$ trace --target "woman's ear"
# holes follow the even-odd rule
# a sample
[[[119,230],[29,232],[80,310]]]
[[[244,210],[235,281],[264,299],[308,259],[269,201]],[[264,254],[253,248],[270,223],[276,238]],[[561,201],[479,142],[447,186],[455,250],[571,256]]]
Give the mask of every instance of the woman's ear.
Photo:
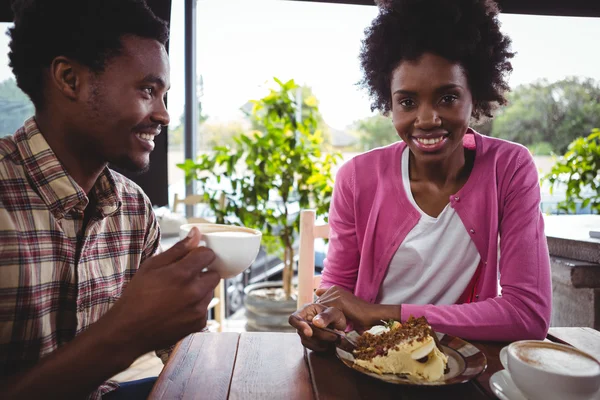
[[[478,112],[479,110],[477,101],[473,98],[472,97],[471,112],[471,121],[477,121],[481,117]]]

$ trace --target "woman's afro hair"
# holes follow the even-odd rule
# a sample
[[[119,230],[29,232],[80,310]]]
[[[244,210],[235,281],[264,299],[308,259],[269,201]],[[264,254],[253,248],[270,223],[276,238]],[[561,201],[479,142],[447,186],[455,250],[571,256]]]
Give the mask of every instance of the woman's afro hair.
[[[360,55],[360,61],[364,76],[359,84],[367,89],[372,100],[371,108],[387,114],[391,109],[391,98],[390,83],[393,70],[404,60],[416,60],[426,52],[434,53],[451,61],[459,63],[464,69],[474,101],[473,117],[477,119],[483,116],[491,117],[494,107],[506,104],[505,94],[509,89],[506,79],[512,68],[510,60],[514,55],[510,48],[511,40],[501,33],[498,18],[499,8],[493,0],[378,0],[379,13],[370,26],[366,29]]]

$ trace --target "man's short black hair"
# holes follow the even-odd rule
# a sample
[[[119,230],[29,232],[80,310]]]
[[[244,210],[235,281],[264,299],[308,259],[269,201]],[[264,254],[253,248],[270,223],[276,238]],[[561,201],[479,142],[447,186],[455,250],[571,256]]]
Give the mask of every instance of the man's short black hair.
[[[156,40],[165,45],[168,39],[168,27],[165,21],[155,16],[143,0],[16,0],[13,4],[15,19],[14,27],[9,29],[7,33],[11,38],[9,55],[10,63],[18,85],[31,99],[35,106],[39,108],[43,106],[43,71],[50,66],[52,60],[58,56],[69,57],[88,67],[95,72],[102,72],[107,62],[110,58],[119,54],[122,49],[121,38],[125,35],[133,35]]]
[[[502,105],[506,103],[505,94],[509,89],[506,79],[508,73],[512,71],[510,60],[514,55],[510,50],[510,39],[501,33],[498,18],[499,8],[493,0],[379,0],[380,13],[365,31],[360,57],[361,65],[364,75],[361,85],[368,90],[372,100],[371,110],[377,109],[385,113],[391,111],[391,97],[390,88],[392,71],[404,60],[414,61],[428,51],[454,62],[458,62],[464,69],[474,101],[473,117],[490,116],[495,104]]]

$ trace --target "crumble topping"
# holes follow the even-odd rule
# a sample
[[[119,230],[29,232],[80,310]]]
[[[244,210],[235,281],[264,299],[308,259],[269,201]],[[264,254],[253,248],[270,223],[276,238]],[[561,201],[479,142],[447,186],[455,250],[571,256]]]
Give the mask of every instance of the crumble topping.
[[[411,316],[403,325],[395,321],[389,324],[390,329],[379,334],[372,334],[368,332],[363,333],[358,340],[358,345],[354,353],[355,358],[361,360],[370,360],[377,356],[386,356],[390,350],[397,348],[401,344],[412,344],[414,341],[421,342],[425,341],[427,337],[434,334],[425,317],[415,318]]]

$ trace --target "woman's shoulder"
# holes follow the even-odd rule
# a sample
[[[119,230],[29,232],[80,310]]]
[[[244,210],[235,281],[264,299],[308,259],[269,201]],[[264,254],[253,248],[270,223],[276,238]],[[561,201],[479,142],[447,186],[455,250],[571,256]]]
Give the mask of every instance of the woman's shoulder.
[[[350,159],[346,164],[352,163],[355,167],[360,169],[367,168],[373,169],[382,166],[387,166],[391,164],[391,162],[399,160],[402,151],[406,145],[402,140],[389,145],[372,149],[363,153],[357,155]]]
[[[356,155],[348,160],[339,168],[335,179],[336,185],[347,186],[354,188],[362,189],[369,188],[377,184],[383,178],[388,178],[394,175],[394,170],[399,172],[401,156],[402,152],[406,145],[402,142],[397,142],[387,146],[376,148],[360,154]]]
[[[501,193],[507,194],[510,187],[517,185],[523,185],[528,186],[539,180],[539,175],[538,170],[532,155],[526,147],[520,144],[497,138],[480,135],[474,138],[478,141],[475,165],[472,174],[477,177],[485,177],[494,179],[476,179],[482,186],[492,185],[496,185]]]
[[[533,161],[533,157],[527,148],[521,144],[509,141],[504,139],[492,137],[474,133],[475,139],[480,142],[476,149],[481,153],[477,155],[485,166],[492,166],[496,168],[505,168],[511,165],[518,167],[529,162]]]

